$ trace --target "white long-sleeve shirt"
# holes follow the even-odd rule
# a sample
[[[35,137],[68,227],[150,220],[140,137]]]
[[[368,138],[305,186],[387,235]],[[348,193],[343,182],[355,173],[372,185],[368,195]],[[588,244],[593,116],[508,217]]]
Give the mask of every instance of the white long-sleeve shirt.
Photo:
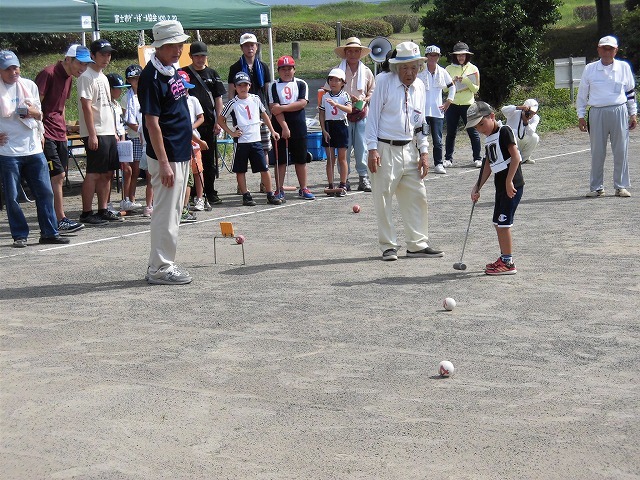
[[[377,76],[376,87],[370,100],[369,111],[365,132],[365,138],[368,150],[378,150],[378,138],[390,140],[412,140],[414,136],[414,129],[421,126],[424,120],[424,112],[426,100],[426,93],[424,84],[418,77],[410,87],[406,87],[395,73]],[[427,153],[429,144],[427,136],[420,131],[415,136],[420,153]]]
[[[576,100],[576,106],[578,118],[585,118],[587,106],[598,107],[621,105],[626,103],[629,115],[637,115],[637,105],[633,94],[635,87],[635,81],[630,66],[626,62],[614,59],[613,64],[605,67],[600,60],[588,64],[583,72]]]
[[[508,105],[501,108],[501,110],[506,119],[506,124],[511,127],[511,128],[516,135],[516,138],[520,139],[526,136],[532,136],[535,132],[541,118],[536,114],[529,119],[526,126],[522,120],[522,111],[517,109],[516,105]]]
[[[444,113],[440,109],[443,103],[442,97],[442,93],[445,88],[449,88],[447,99],[453,102],[456,91],[453,81],[449,73],[442,67],[437,65],[434,73],[429,72],[428,68],[418,74],[418,78],[422,80],[425,85],[426,93],[425,117],[444,118]]]

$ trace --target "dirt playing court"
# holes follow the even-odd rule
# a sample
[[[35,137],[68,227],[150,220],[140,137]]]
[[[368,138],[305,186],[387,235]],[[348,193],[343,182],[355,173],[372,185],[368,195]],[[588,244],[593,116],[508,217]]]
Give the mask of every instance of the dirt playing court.
[[[402,249],[398,262],[381,262],[371,195],[357,191],[344,198],[326,198],[321,192],[325,182],[323,161],[310,164],[310,179],[317,201],[291,199],[281,207],[266,206],[264,194],[256,194],[258,207],[242,207],[232,175],[224,171],[218,186],[225,203],[198,215],[200,222],[181,227],[178,262],[192,273],[194,282],[186,286],[150,286],[143,280],[149,247],[148,218],[128,216],[122,224],[82,229],[65,248],[40,248],[34,207],[25,205],[33,230],[28,249],[12,249],[5,212],[0,212],[1,443],[0,466],[2,479],[640,479],[640,190],[635,188],[640,170],[640,132],[632,131],[630,152],[631,198],[613,197],[611,156],[605,166],[607,197],[587,200],[589,165],[588,137],[576,131],[543,136],[534,165],[523,165],[526,186],[513,228],[517,276],[490,278],[482,270],[500,254],[491,218],[494,185],[488,181],[474,214],[462,273],[451,268],[459,258],[471,206],[469,193],[479,171],[471,167],[469,141],[464,135],[454,169],[426,178],[430,207],[430,243],[446,251],[442,259],[406,259]],[[245,235],[246,265],[241,267],[241,248],[228,240],[217,241],[218,264],[214,264],[213,241],[221,220],[233,222],[236,232]],[[448,380],[435,375],[439,361],[452,360],[457,372]],[[80,205],[77,183],[66,200],[67,212],[77,217]],[[458,306],[450,313],[441,308],[444,297],[454,297]],[[257,192],[258,176],[250,176],[250,188]],[[357,202],[362,213],[351,212]]]

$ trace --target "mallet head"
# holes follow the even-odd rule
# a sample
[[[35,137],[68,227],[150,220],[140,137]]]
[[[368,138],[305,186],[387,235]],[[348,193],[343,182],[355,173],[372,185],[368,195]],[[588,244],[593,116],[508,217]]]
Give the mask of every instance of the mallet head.
[[[467,267],[465,263],[459,262],[457,262],[453,264],[453,268],[456,270],[466,270]]]

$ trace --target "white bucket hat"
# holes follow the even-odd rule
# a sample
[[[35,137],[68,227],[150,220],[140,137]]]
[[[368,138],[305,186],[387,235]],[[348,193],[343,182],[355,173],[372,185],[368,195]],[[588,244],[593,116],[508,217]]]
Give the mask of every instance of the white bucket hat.
[[[183,43],[189,39],[190,37],[186,35],[180,22],[175,20],[167,20],[165,21],[160,21],[153,26],[152,31],[154,41],[151,45],[152,47],[157,48],[170,43]]]
[[[395,58],[388,59],[390,64],[396,64],[407,63],[417,61],[426,61],[426,57],[421,56],[419,46],[412,42],[403,42],[397,45],[396,50],[397,54]]]

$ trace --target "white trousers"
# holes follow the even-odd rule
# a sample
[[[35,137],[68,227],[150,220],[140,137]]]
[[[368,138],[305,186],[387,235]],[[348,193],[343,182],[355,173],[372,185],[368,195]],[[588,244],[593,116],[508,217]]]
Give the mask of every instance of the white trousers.
[[[630,184],[628,163],[629,122],[627,104],[617,106],[599,107],[592,107],[589,111],[589,130],[592,162],[591,163],[590,190],[595,191],[604,188],[604,166],[606,155],[607,138],[610,138],[614,164],[613,177],[614,188],[628,188]]]
[[[530,159],[533,153],[539,142],[539,137],[535,132],[531,135],[526,135],[521,139],[517,137],[517,145],[521,155],[521,159],[523,162]]]
[[[379,248],[383,252],[388,249],[398,249],[398,244],[392,216],[392,197],[396,196],[404,227],[406,246],[407,250],[416,251],[426,248],[428,244],[428,211],[426,189],[418,168],[419,153],[413,141],[402,147],[378,142],[378,152],[381,158],[381,164],[378,168],[376,173],[371,173],[373,199],[377,219]]]
[[[159,161],[148,156],[148,166],[154,195],[150,229],[150,252],[148,273],[151,275],[164,273],[174,265],[177,247],[180,221],[187,183],[189,162],[169,162],[174,174],[174,187],[168,188],[162,185],[159,166]]]

